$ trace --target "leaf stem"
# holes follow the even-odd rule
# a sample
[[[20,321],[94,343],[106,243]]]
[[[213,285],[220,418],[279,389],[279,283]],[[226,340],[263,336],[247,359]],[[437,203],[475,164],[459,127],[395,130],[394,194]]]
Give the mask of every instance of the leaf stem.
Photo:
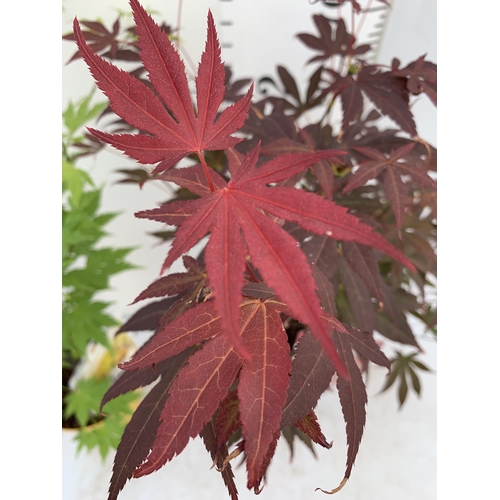
[[[255,274],[252,268],[248,262],[247,260],[246,264],[246,268],[250,276],[250,280],[256,282],[256,283],[260,283],[260,281],[256,275]]]
[[[373,0],[369,0],[366,7],[363,10],[363,15],[360,20],[360,22],[358,25],[355,36],[357,40],[360,33],[364,23],[370,10],[371,6]],[[354,29],[353,27],[353,31],[354,33]]]
[[[201,150],[197,151],[198,159],[199,157],[201,163],[203,166],[210,190],[212,192],[216,191],[212,181],[209,170],[210,167],[207,164]]]
[[[334,102],[338,94],[336,91],[332,97],[332,98],[319,122],[321,124],[323,124],[324,121],[330,113],[333,107]]]
[[[354,5],[351,4],[351,37],[349,51],[347,67],[348,72],[351,65],[353,56],[353,50],[355,39],[355,34],[354,36],[355,28],[355,14]]]
[[[183,0],[179,0],[178,4],[177,15],[177,27],[176,29],[177,33],[177,37],[175,41],[175,43],[177,50],[179,50],[180,36],[181,23],[182,11]]]

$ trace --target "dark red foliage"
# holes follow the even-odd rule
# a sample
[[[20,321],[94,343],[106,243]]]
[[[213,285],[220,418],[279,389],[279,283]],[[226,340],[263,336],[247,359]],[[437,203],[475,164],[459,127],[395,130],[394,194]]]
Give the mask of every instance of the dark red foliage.
[[[156,234],[172,242],[161,273],[182,257],[186,271],[164,275],[138,294],[134,302],[159,298],[136,312],[119,331],[152,330],[154,335],[120,368],[125,370],[104,397],[103,404],[125,392],[156,383],[135,412],[118,446],[108,498],[115,499],[128,479],[153,473],[184,450],[190,439],[200,435],[233,500],[239,498],[229,460],[244,452],[248,488],[259,492],[281,433],[330,448],[313,410],[334,376],[346,425],[347,445],[345,480],[350,476],[363,435],[367,398],[363,375],[369,362],[390,369],[391,364],[372,335],[376,331],[389,339],[418,348],[418,342],[407,323],[406,312],[435,327],[435,311],[409,287],[413,283],[423,292],[435,270],[435,190],[436,150],[419,138],[410,107],[411,96],[425,93],[436,103],[436,66],[422,57],[402,68],[396,59],[390,69],[368,64],[363,58],[371,46],[358,44],[342,19],[313,18],[320,36],[302,33],[298,37],[318,54],[309,61],[321,64],[310,77],[304,94],[286,67],[278,66],[279,86],[268,76],[259,81],[274,85],[280,95],[269,95],[251,104],[253,86],[248,79],[233,81],[230,69],[224,67],[212,14],[208,13],[207,42],[197,71],[195,99],[190,94],[184,64],[164,29],[153,21],[137,0],[130,0],[135,22],[128,60],[140,60],[143,66],[128,73],[111,64],[108,59],[127,59],[118,41],[119,22],[109,31],[99,23],[74,23],[74,38],[82,57],[128,133],[112,133],[90,129],[91,134],[151,168],[122,170],[124,181],[141,185],[153,179],[180,187],[166,204],[138,212],[135,216],[172,226]],[[300,129],[296,121],[311,110],[323,107],[321,119]],[[186,254],[207,235],[208,241],[197,259]],[[379,131],[377,121],[388,116],[398,128]],[[342,110],[341,124],[330,123],[330,112],[337,104]],[[356,15],[364,11],[359,2],[349,1]],[[177,163],[186,157],[193,163],[180,169]],[[237,441],[235,452],[229,453],[229,446]]]
[[[334,34],[332,31],[331,22],[325,17],[321,15],[314,15],[313,19],[320,34],[320,38],[309,34],[297,34],[298,38],[306,45],[310,48],[321,52],[321,55],[311,58],[309,62],[323,61],[337,55],[342,56],[346,56],[351,53],[354,55],[362,55],[370,50],[370,46],[365,44],[358,47],[354,47],[355,39],[353,35],[348,33],[343,19],[339,19],[336,23],[336,30]]]

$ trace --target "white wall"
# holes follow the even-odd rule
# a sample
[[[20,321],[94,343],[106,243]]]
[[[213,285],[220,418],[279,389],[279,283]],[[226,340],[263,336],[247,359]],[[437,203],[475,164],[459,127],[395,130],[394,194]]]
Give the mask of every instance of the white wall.
[[[368,385],[370,398],[365,436],[349,484],[336,496],[341,500],[371,499],[376,500],[433,500],[436,496],[436,375],[423,375],[423,395],[419,402],[412,394],[403,410],[398,413],[395,393],[375,396],[382,384],[384,372],[375,367]],[[265,0],[223,2],[216,0],[184,0],[182,11],[182,38],[196,65],[204,43],[207,7],[211,6],[216,22],[232,18],[234,25],[220,28],[221,42],[232,43],[233,48],[223,49],[223,58],[232,65],[237,77],[273,75],[275,64],[284,64],[295,76],[304,70],[304,62],[311,55],[294,36],[298,32],[314,32],[310,15],[326,11],[320,4],[312,5],[306,0]],[[113,280],[114,291],[106,296],[116,302],[113,312],[125,320],[139,307],[127,307],[137,294],[156,278],[167,251],[167,246],[152,247],[155,242],[146,232],[159,230],[158,223],[133,218],[134,211],[156,206],[158,202],[166,199],[169,194],[149,184],[141,191],[135,186],[113,184],[118,178],[112,171],[135,164],[108,148],[98,158],[84,163],[98,183],[105,183],[104,210],[123,212],[109,227],[115,245],[140,246],[129,258],[144,269],[124,273]],[[319,461],[315,461],[308,450],[298,444],[294,461],[290,467],[287,446],[281,442],[269,472],[269,484],[259,497],[263,499],[321,499],[321,492],[314,493],[314,487],[333,488],[341,480],[345,462],[344,425],[334,392],[323,396],[318,408],[318,415],[326,436],[336,442],[331,450],[318,450]],[[134,481],[127,486],[121,498],[128,499],[199,498],[226,498],[218,473],[208,470],[211,464],[199,441],[194,441],[179,457],[153,476]],[[405,64],[426,52],[431,60],[436,61],[436,0],[396,0],[379,55],[379,62],[388,64],[394,55]],[[70,31],[73,17],[94,19],[100,16],[109,26],[117,16],[107,5],[129,11],[126,0],[65,0],[62,32]],[[77,99],[92,89],[93,81],[81,60],[63,69],[63,108],[69,99]],[[420,136],[436,144],[436,112],[423,98],[414,108]],[[150,0],[143,5],[163,13],[158,17],[176,25],[177,0]],[[433,341],[422,340],[426,354],[420,359],[436,369],[436,347]],[[241,499],[254,497],[245,489],[244,469],[237,471]],[[69,42],[63,42],[63,61],[67,61],[75,49]],[[152,483],[157,477],[165,483],[159,492]],[[110,468],[109,461],[100,473],[107,478]],[[104,491],[94,497],[90,492],[82,498],[103,498]],[[75,482],[67,488],[79,488]]]

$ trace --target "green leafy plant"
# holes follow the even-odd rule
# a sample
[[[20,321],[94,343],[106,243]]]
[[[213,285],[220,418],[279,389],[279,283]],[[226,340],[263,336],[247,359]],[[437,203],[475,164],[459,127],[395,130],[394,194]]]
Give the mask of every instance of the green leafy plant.
[[[93,137],[154,168],[121,169],[122,182],[142,184],[155,180],[179,186],[172,198],[162,205],[138,212],[136,216],[170,226],[156,235],[172,243],[161,270],[163,275],[181,257],[186,271],[164,275],[136,296],[135,302],[154,299],[120,327],[119,331],[153,330],[152,338],[121,366],[124,371],[103,397],[101,406],[130,391],[157,382],[134,412],[116,452],[108,499],[115,499],[130,478],[151,474],[184,450],[190,438],[201,436],[233,499],[238,497],[230,460],[243,453],[248,475],[247,487],[258,493],[281,434],[292,444],[295,438],[330,448],[313,410],[334,379],[345,419],[348,448],[344,480],[330,494],[343,487],[351,474],[364,431],[367,397],[363,376],[370,362],[394,371],[386,383],[389,387],[403,370],[410,375],[415,392],[420,393],[417,370],[427,370],[416,358],[421,346],[407,323],[407,314],[419,318],[435,333],[436,317],[426,295],[436,276],[436,181],[436,149],[419,138],[411,107],[413,97],[424,93],[436,104],[436,65],[422,57],[402,68],[397,58],[389,68],[367,63],[368,45],[359,45],[343,20],[314,15],[318,35],[303,33],[297,37],[316,54],[308,61],[314,67],[304,96],[288,69],[278,66],[279,81],[267,76],[260,79],[276,90],[259,100],[253,98],[253,85],[247,80],[232,81],[231,71],[223,65],[214,19],[209,11],[206,44],[198,69],[193,100],[182,60],[164,28],[159,26],[136,0],[130,0],[137,39],[128,47],[138,54],[143,67],[127,72],[110,63],[119,54],[87,43],[94,39],[75,19],[73,38],[79,52],[119,119],[120,130],[87,129]],[[388,360],[374,334],[415,349],[411,354]],[[187,253],[208,234],[208,240],[200,254],[193,256]],[[352,16],[363,15],[361,4],[351,0]],[[396,128],[382,128],[382,117],[391,120]],[[312,110],[321,111],[319,120],[306,114]],[[399,402],[403,403],[408,391],[399,389]],[[341,113],[340,123],[333,119],[334,108]],[[180,168],[179,161],[188,158],[191,165]],[[120,38],[115,28],[107,42]]]
[[[103,417],[100,411],[100,402],[113,381],[111,373],[117,362],[125,355],[131,343],[125,335],[111,342],[107,331],[119,323],[107,311],[110,304],[98,298],[97,293],[109,289],[109,277],[134,267],[125,260],[132,249],[103,247],[100,243],[102,238],[107,235],[105,227],[117,214],[99,212],[102,190],[96,188],[89,174],[76,166],[77,158],[89,153],[81,146],[84,138],[81,134],[83,126],[102,113],[106,106],[101,103],[91,105],[92,93],[75,105],[71,102],[63,114],[64,131],[63,136],[62,186],[63,194],[62,221],[62,283],[63,287],[62,308],[62,338],[63,428],[80,428],[77,437],[80,449],[98,447],[103,458],[111,449],[116,449],[131,412],[131,403],[137,398],[137,394],[132,392],[109,403],[104,410],[107,416]],[[78,370],[87,359],[89,351],[99,343],[103,348],[90,375],[74,380]]]

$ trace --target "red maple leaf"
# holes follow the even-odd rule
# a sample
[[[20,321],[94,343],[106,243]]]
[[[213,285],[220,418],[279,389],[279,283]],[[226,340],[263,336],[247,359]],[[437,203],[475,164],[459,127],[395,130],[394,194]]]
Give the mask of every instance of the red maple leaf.
[[[280,315],[281,311],[289,313],[286,305],[273,299],[248,299],[240,304],[241,315],[238,331],[252,357],[247,361],[237,354],[224,334],[221,316],[217,314],[212,300],[199,304],[161,330],[133,356],[130,361],[121,365],[124,369],[134,371],[144,369],[177,355],[189,347],[204,342],[202,350],[194,354],[188,365],[181,370],[170,391],[170,398],[162,411],[160,427],[150,455],[147,460],[135,473],[136,477],[151,473],[183,450],[190,437],[197,435],[211,418],[221,401],[227,397],[228,391],[239,371],[238,398],[247,462],[249,488],[258,486],[262,476],[262,467],[274,435],[280,429],[281,413],[286,398],[291,366],[290,349]],[[342,328],[336,319],[332,319],[334,327]],[[222,440],[226,440],[226,432],[218,430],[223,434]]]
[[[149,443],[152,451],[141,466],[136,462],[123,462],[127,479],[132,475],[131,467],[138,467],[133,474],[138,477],[152,473],[182,451],[190,438],[198,435],[219,406],[220,414],[215,421],[215,449],[222,449],[229,436],[241,423],[248,474],[248,488],[258,489],[273,452],[277,434],[283,426],[284,409],[292,366],[289,344],[279,312],[290,314],[287,305],[273,298],[263,300],[247,298],[240,304],[241,315],[238,332],[252,357],[248,360],[243,359],[233,348],[224,333],[222,317],[217,314],[213,299],[199,304],[161,330],[128,361],[120,366],[142,383],[159,375],[160,367],[186,353],[189,348],[204,343],[203,348],[191,356],[188,363],[179,368],[177,379],[169,385],[170,398],[165,400],[155,441]],[[333,329],[343,333],[352,345],[370,359],[378,361],[371,353],[373,349],[366,339],[356,338],[362,332],[348,331],[331,315],[322,313],[330,335],[335,335]],[[328,446],[314,418],[302,422],[321,445]],[[298,416],[291,421],[299,420],[311,413],[309,408],[302,415],[294,402],[292,413]],[[239,380],[236,392],[227,392],[237,376]],[[156,375],[144,371],[155,365]],[[121,383],[113,391],[118,394]],[[123,486],[125,475],[119,487]],[[351,387],[350,381],[345,387]]]
[[[358,308],[353,307],[358,325],[367,329],[388,330],[387,337],[408,339],[400,311],[393,302],[389,285],[361,275],[378,262],[356,246],[363,245],[381,251],[415,272],[412,261],[347,209],[313,193],[291,187],[311,166],[328,198],[333,196],[333,176],[326,161],[346,153],[340,150],[316,151],[316,139],[301,131],[301,143],[294,153],[279,156],[258,166],[262,133],[268,142],[280,138],[297,139],[294,122],[276,106],[269,118],[259,111],[249,128],[254,137],[244,145],[245,157],[232,147],[242,140],[230,135],[242,127],[249,110],[252,88],[239,102],[218,113],[225,96],[225,76],[213,18],[209,11],[207,38],[196,81],[196,106],[191,99],[183,62],[163,31],[135,0],[131,0],[142,62],[149,75],[151,87],[100,58],[88,45],[75,19],[75,37],[80,51],[114,112],[139,130],[140,134],[111,134],[89,129],[94,135],[142,163],[155,165],[154,178],[177,184],[192,197],[180,197],[160,207],[140,212],[135,215],[178,227],[162,273],[183,255],[187,271],[158,279],[136,298],[171,297],[146,307],[131,321],[135,328],[153,327],[157,332],[123,367],[126,371],[104,398],[109,400],[130,389],[161,379],[138,408],[124,435],[117,454],[110,490],[112,500],[131,476],[140,477],[158,469],[182,451],[190,439],[201,434],[214,461],[223,469],[228,459],[227,441],[241,428],[242,439],[236,449],[245,452],[248,476],[247,486],[257,492],[274,453],[281,429],[293,424],[321,446],[329,447],[312,410],[335,372],[339,375],[338,390],[346,424],[348,450],[345,477],[349,477],[356,457],[365,421],[366,391],[353,352],[366,360],[388,367],[388,362],[369,333],[344,326],[335,318],[335,296],[331,280],[338,264],[349,300],[361,300]],[[399,75],[366,65],[356,74],[343,77],[332,72],[334,82],[326,91],[340,96],[344,113],[344,128],[361,116],[363,95],[411,135],[417,134],[408,106],[409,84],[414,88],[423,68],[405,68],[412,74]],[[325,57],[363,53],[364,47],[353,48],[354,39],[339,21],[334,39],[327,19],[316,16],[321,38],[315,42]],[[296,342],[293,363],[283,317],[295,319],[307,326]],[[219,174],[207,165],[205,150],[216,150],[229,161]],[[210,235],[201,260],[196,261],[185,254],[205,236]],[[362,290],[363,280],[373,296],[381,295],[384,310],[374,313],[361,305],[371,305],[370,293]],[[280,71],[287,92],[303,105],[290,74]],[[406,152],[407,145],[393,153],[382,149],[373,160],[396,161],[395,155]],[[171,168],[189,154],[202,162],[187,168]],[[222,473],[232,498],[237,495],[230,468]],[[283,226],[286,220],[308,234],[295,239]],[[315,96],[319,81],[319,70],[306,100]],[[338,255],[339,242],[348,242],[345,257]],[[245,284],[246,275],[253,281]]]
[[[208,15],[207,41],[201,60],[196,81],[197,111],[195,115],[186,77],[184,64],[166,34],[153,20],[136,0],[130,0],[134,15],[142,61],[157,95],[143,83],[95,54],[87,44],[76,19],[74,23],[75,36],[81,54],[100,88],[109,99],[112,110],[129,123],[147,134],[111,134],[91,129],[91,133],[103,141],[124,152],[141,163],[152,164],[159,162],[154,172],[159,172],[170,168],[183,158],[192,153],[197,153],[202,159],[202,150],[217,150],[230,148],[243,140],[229,135],[241,128],[248,113],[253,87],[249,89],[246,96],[226,109],[217,117],[220,106],[224,98],[224,66],[220,57],[220,48],[211,11]]]
[[[208,233],[212,234],[206,248],[206,266],[218,313],[222,316],[225,329],[239,353],[249,357],[238,333],[238,319],[247,253],[265,281],[289,307],[293,316],[309,326],[342,375],[345,371],[328,333],[328,329],[321,317],[321,307],[315,291],[316,285],[306,257],[292,237],[263,212],[298,224],[308,231],[335,239],[358,242],[378,249],[414,269],[408,259],[368,226],[362,223],[345,209],[314,194],[291,188],[266,187],[269,184],[279,182],[301,171],[320,160],[333,157],[343,153],[338,151],[327,151],[312,153],[300,153],[280,156],[256,168],[259,149],[258,145],[246,156],[237,169],[232,165],[233,176],[229,182],[221,178],[211,184],[220,187],[201,199],[169,203],[157,209],[136,213],[138,217],[179,225],[174,242],[163,266],[163,271]],[[176,180],[182,186],[184,181],[180,178]]]

